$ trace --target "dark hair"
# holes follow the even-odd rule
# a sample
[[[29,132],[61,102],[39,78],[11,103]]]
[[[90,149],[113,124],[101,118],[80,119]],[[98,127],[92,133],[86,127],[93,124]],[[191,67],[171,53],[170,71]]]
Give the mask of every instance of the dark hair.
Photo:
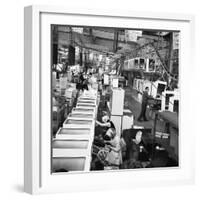
[[[116,132],[115,128],[112,127],[108,129],[112,130],[112,132]]]
[[[102,111],[102,116],[106,116],[105,115],[109,116],[108,112],[106,111]]]
[[[112,139],[107,135],[106,135],[103,137],[105,141],[106,139],[107,141]]]

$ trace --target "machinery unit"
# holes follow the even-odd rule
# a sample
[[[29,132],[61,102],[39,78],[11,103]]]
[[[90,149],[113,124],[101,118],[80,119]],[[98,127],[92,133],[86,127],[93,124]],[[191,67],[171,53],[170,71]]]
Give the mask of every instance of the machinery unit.
[[[86,104],[77,104],[76,108],[79,109],[79,108],[82,109],[94,109],[95,114],[97,114],[97,106],[96,105]]]
[[[80,96],[78,99],[78,103],[79,101],[84,102],[91,101],[96,102],[96,97],[88,97]]]
[[[138,81],[137,80],[139,79],[135,78],[133,84],[133,89],[137,89],[137,83]]]
[[[174,127],[170,127],[170,145],[173,149],[176,157],[178,157],[179,147],[179,137],[178,128]]]
[[[65,139],[53,139],[52,143],[52,147],[55,149],[84,149],[82,150],[88,149],[89,140],[83,139],[85,140],[79,140],[69,139],[63,140]]]
[[[77,118],[73,119],[68,119],[68,118],[64,121],[63,126],[63,128],[93,128],[94,126],[94,120],[89,119],[87,120],[75,119]]]
[[[170,101],[169,106],[169,111],[174,112],[179,112],[179,94],[178,90],[175,90],[174,96],[171,96],[169,99],[169,103]]]
[[[135,57],[137,58],[134,58],[124,61],[124,70],[131,70],[135,69],[135,70],[139,69],[144,71],[147,72],[155,72],[155,67],[154,62],[156,62],[152,59],[139,57]]]
[[[104,85],[109,85],[109,81],[110,83],[109,79],[109,75],[108,74],[104,74]]]
[[[92,89],[88,91],[87,90],[83,90],[85,91],[80,95],[80,97],[85,98],[91,98],[96,99],[97,97],[97,90]]]
[[[77,103],[83,103],[92,104],[96,105],[96,101],[94,100],[80,99],[78,99]]]
[[[128,109],[124,109],[123,113],[122,122],[122,130],[129,129],[133,127],[134,123],[134,117],[132,112]]]
[[[70,99],[76,95],[74,94],[76,90],[73,88],[71,87],[65,90],[65,97],[69,99]]]
[[[125,60],[124,63],[124,70],[128,70],[128,60]]]
[[[114,124],[116,129],[116,132],[118,136],[121,136],[122,130],[122,120],[123,116],[122,115],[116,116],[118,115],[111,115],[111,120]]]
[[[88,107],[94,107],[95,109],[96,105],[95,103],[79,102],[77,102],[77,107],[83,107],[81,106],[85,107],[83,106]]]
[[[97,107],[96,106],[86,105],[79,105],[81,104],[77,105],[75,109],[82,109],[83,111],[87,110],[91,111],[89,110],[93,110],[93,111],[96,116],[97,112]]]
[[[178,93],[175,89],[175,91],[167,91],[167,90],[162,93],[161,104],[161,111],[169,111],[174,112],[174,107],[177,112],[178,106],[178,104],[176,108],[176,100],[177,102],[179,98],[178,97]]]
[[[77,128],[78,127],[74,128],[59,128],[59,129],[56,134],[55,138],[58,139],[63,139],[68,140],[66,139],[71,140],[71,139],[75,140],[86,140],[84,139],[88,140],[89,138],[93,138],[94,134],[94,130],[93,130],[90,128],[79,128],[81,127]]]
[[[96,90],[98,89],[98,83],[93,83],[92,86],[93,89]]]
[[[74,156],[70,155],[65,155],[63,151],[62,150],[63,154],[58,154],[58,156],[55,152],[52,158],[52,172],[55,173],[62,172],[79,171],[89,171],[90,167],[90,157],[84,154],[78,154]]]
[[[79,119],[84,120],[93,119],[93,115],[91,114],[85,114],[75,113],[71,113],[68,115],[68,119]]]
[[[152,59],[146,58],[146,62],[145,69],[146,72],[155,72],[156,70],[156,68],[154,64],[155,64],[155,61]]]
[[[112,88],[118,88],[119,84],[119,77],[115,75],[110,75],[110,84]]]
[[[91,141],[87,140],[81,140],[65,139],[67,140],[59,139],[54,139],[52,142],[52,157],[53,155],[52,162],[52,171],[55,172],[61,172],[66,171],[64,172],[77,171],[89,171],[90,167],[91,153]]]
[[[148,80],[144,80],[143,83],[143,92],[147,86],[149,89],[149,96],[151,94],[152,86],[152,82]]]
[[[60,89],[66,89],[67,85],[67,77],[61,77],[60,80]]]
[[[112,87],[114,88],[118,88],[119,83],[119,79],[117,78],[113,78],[112,81]]]
[[[142,93],[143,93],[144,84],[144,80],[142,79],[138,79],[138,91]]]
[[[79,120],[75,118],[76,119],[68,119],[64,122],[63,126],[66,128],[60,128],[57,132],[55,137],[52,142],[52,171],[53,173],[60,172],[83,171],[89,171],[90,169],[91,157],[93,138],[94,140],[94,120],[89,119],[87,120]]]
[[[55,89],[56,89],[56,72],[52,72],[52,88]]]
[[[161,98],[162,94],[165,90],[167,85],[167,83],[162,81],[156,80],[158,81],[153,82],[152,85],[151,89],[151,93],[150,95],[155,98]]]
[[[87,115],[88,114],[93,116],[94,119],[96,116],[96,110],[93,108],[80,107],[78,108],[73,108],[72,110],[72,114],[76,114]]]
[[[77,107],[72,109],[72,113],[79,113],[86,114],[87,113],[88,114],[95,113],[95,108],[93,107]]]
[[[125,93],[123,89],[119,88],[113,88],[112,91],[110,102],[110,109],[111,115],[123,115],[124,101],[124,97]]]

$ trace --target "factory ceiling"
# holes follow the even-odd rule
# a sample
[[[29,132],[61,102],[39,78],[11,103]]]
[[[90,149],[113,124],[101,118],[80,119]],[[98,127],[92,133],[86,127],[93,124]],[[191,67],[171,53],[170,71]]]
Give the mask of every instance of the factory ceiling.
[[[78,27],[60,26],[54,27],[54,34],[56,30],[56,35],[58,36],[53,38],[53,43],[57,43],[60,49],[64,48],[65,50],[69,45],[78,46],[81,48],[97,51],[103,53],[114,54],[124,54],[132,52],[136,49],[143,45],[147,42],[157,41],[161,37],[167,36],[168,32],[143,31],[142,34],[137,36],[135,41],[127,39],[126,34],[127,30],[123,29],[95,27],[90,28],[88,27]],[[134,31],[137,32],[137,30],[131,30],[133,35]]]

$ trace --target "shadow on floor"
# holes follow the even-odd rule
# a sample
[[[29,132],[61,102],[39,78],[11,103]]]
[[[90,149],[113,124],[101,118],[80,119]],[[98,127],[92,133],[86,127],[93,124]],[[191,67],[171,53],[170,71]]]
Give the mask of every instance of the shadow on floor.
[[[15,186],[14,184],[12,188],[17,192],[22,193],[24,192],[24,186],[23,185],[19,185],[16,184]]]

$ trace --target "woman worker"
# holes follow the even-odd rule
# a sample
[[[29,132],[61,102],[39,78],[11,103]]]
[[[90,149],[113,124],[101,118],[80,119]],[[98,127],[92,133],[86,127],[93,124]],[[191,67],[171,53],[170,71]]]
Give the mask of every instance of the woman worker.
[[[108,129],[111,128],[115,129],[115,126],[113,122],[109,120],[111,119],[110,118],[107,112],[104,112],[102,118],[102,122],[100,122],[96,120],[96,124],[97,126],[95,127],[95,131],[94,144],[98,146],[102,146],[106,145],[104,143],[105,136]]]
[[[96,120],[96,124],[103,128],[101,132],[102,132],[102,133],[103,138],[109,128],[111,128],[115,129],[115,126],[113,122],[111,121],[109,116],[108,113],[105,112],[103,116],[102,117],[102,122],[100,122]]]
[[[120,141],[120,137],[118,135],[117,137],[116,130],[113,128],[108,128],[108,129],[105,135],[102,145],[97,144],[97,142],[96,140],[95,146],[99,146],[96,148],[99,149],[98,153],[94,153],[98,156],[97,157],[93,157],[93,161],[92,163],[93,169],[100,170],[106,169],[105,168],[105,167],[108,169],[119,169],[119,167],[122,163],[122,158]]]
[[[108,161],[108,166],[119,167],[122,163],[122,156],[121,151],[120,138],[121,137],[117,136],[116,131],[114,128],[109,128],[106,133],[106,136],[107,138],[105,142],[106,144],[106,146],[109,150],[109,152],[106,158],[107,163]]]

